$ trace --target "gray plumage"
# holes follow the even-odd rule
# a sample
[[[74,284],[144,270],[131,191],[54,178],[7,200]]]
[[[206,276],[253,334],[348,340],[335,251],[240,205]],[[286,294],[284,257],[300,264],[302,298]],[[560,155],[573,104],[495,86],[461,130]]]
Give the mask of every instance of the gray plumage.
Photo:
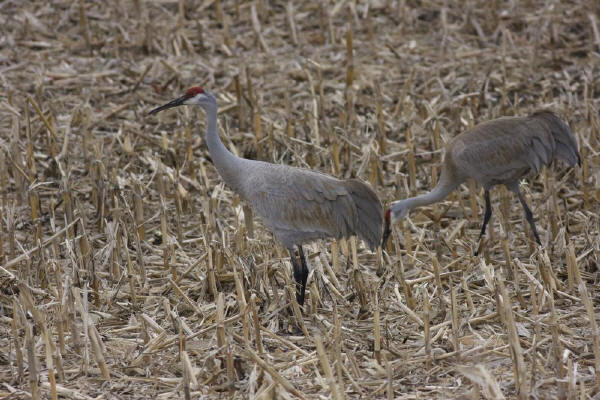
[[[200,105],[205,111],[207,116],[206,142],[214,164],[218,172],[227,185],[249,203],[254,211],[263,221],[265,225],[288,250],[294,267],[294,277],[298,287],[297,298],[299,303],[303,304],[308,269],[301,244],[319,239],[348,237],[355,235],[363,239],[372,250],[381,242],[383,219],[383,210],[378,197],[368,184],[355,179],[341,180],[325,174],[295,167],[240,158],[232,154],[222,143],[217,132],[217,102],[213,95],[199,87],[195,87],[188,90],[185,95],[151,111],[151,115],[168,108],[186,104]],[[300,262],[296,259],[294,245],[298,248]]]
[[[333,237],[337,239],[357,235],[373,249],[380,242],[383,217],[383,212],[377,196],[366,183],[356,180],[340,180],[325,174],[288,166],[257,161],[245,160],[246,179],[238,184],[238,194],[248,202],[279,241],[287,248],[315,240]]]
[[[576,143],[572,133],[563,121],[550,111],[545,110],[536,112],[526,117],[504,117],[482,123],[454,138],[446,147],[446,158],[443,172],[452,172],[461,182],[468,178],[473,178],[486,189],[498,184],[514,185],[531,170],[538,174],[543,165],[549,165],[555,157],[571,166],[580,161]]]
[[[541,243],[533,220],[533,216],[520,190],[519,181],[531,171],[539,173],[543,165],[549,165],[555,159],[559,159],[571,166],[581,162],[575,139],[567,125],[553,112],[544,109],[525,117],[503,117],[482,123],[456,136],[446,146],[441,175],[438,183],[432,191],[423,195],[395,202],[390,206],[391,214],[386,214],[386,228],[384,234],[384,243],[390,233],[389,224],[403,218],[411,209],[443,200],[454,189],[469,178],[473,179],[483,187],[485,192],[486,208],[480,238],[485,233],[485,229],[491,215],[491,207],[489,195],[490,188],[499,184],[503,184],[517,195],[522,205],[537,242]]]

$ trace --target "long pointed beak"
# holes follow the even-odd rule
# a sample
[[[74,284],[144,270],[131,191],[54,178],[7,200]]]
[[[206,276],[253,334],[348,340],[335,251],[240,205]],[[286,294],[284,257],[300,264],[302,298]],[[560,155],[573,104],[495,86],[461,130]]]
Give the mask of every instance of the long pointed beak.
[[[149,115],[153,115],[163,110],[183,105],[185,101],[187,98],[184,96],[181,97],[173,100],[161,106],[154,109],[149,112]]]
[[[383,231],[382,245],[381,243],[382,250],[385,250],[387,241],[391,233],[390,221],[386,219],[385,223],[384,232]]]

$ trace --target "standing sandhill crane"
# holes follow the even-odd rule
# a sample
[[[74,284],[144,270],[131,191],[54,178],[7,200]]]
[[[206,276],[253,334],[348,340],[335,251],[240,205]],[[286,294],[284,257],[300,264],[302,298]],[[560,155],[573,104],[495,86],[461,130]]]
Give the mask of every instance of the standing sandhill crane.
[[[503,117],[482,123],[455,137],[446,145],[442,171],[439,181],[434,189],[426,194],[394,202],[385,214],[385,227],[382,244],[384,248],[390,233],[390,226],[406,215],[411,209],[441,201],[460,184],[470,178],[483,185],[486,205],[483,223],[479,239],[483,236],[492,213],[489,191],[494,185],[503,184],[518,196],[537,243],[541,244],[535,225],[533,216],[520,190],[519,180],[532,170],[538,173],[543,165],[548,165],[556,158],[562,160],[572,167],[576,163],[581,164],[576,142],[572,133],[566,124],[550,110],[540,110],[526,117]]]
[[[375,192],[365,183],[357,179],[341,180],[325,174],[295,167],[239,158],[226,149],[219,137],[217,127],[217,102],[213,94],[200,87],[191,87],[183,96],[152,110],[149,114],[155,114],[162,110],[183,105],[196,105],[203,108],[207,117],[206,143],[213,162],[218,172],[227,185],[242,198],[248,202],[275,236],[288,250],[292,262],[297,291],[297,300],[300,305],[304,303],[306,281],[309,273],[302,245],[307,242],[331,237],[338,238],[357,235],[365,241],[372,250],[380,243],[382,234],[383,212],[381,204]],[[300,264],[296,258],[294,246],[298,248]]]

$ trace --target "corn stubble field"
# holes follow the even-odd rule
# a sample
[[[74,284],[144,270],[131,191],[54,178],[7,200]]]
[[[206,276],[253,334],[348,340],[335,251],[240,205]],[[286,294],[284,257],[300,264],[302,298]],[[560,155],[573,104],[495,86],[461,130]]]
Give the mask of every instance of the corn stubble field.
[[[0,398],[140,399],[153,398],[522,398],[594,399],[600,388],[600,340],[598,329],[600,134],[600,3],[588,1],[336,1],[332,2],[204,1],[82,1],[24,2],[0,2],[0,80],[0,186]],[[524,191],[534,211],[544,246],[534,244],[517,199],[501,187],[492,192],[494,214],[480,257],[474,257],[483,211],[482,189],[466,184],[442,203],[416,211],[395,228],[387,252],[371,253],[360,241],[318,242],[308,247],[311,273],[305,310],[299,319],[287,253],[218,177],[204,143],[204,114],[188,107],[150,117],[146,113],[198,83],[215,92],[220,104],[220,133],[225,145],[240,156],[310,168],[342,177],[357,177],[370,182],[385,203],[428,191],[437,180],[444,143],[474,124],[503,115],[525,115],[538,108],[553,108],[569,123],[579,143],[583,167],[570,169],[559,163],[524,181]]]

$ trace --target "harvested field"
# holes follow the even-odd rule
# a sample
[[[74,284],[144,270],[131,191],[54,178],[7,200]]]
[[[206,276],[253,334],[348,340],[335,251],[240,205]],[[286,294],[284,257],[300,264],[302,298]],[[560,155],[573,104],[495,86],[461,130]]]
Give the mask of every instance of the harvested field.
[[[600,393],[600,333],[597,322],[600,305],[600,2],[587,0],[561,1],[415,0],[365,1],[167,0],[38,2],[10,0],[0,2],[0,399],[334,398],[443,399],[453,398],[592,399]],[[303,316],[289,310],[294,289],[288,253],[224,184],[214,168],[204,142],[205,114],[189,106],[148,117],[148,110],[182,94],[196,84],[215,92],[220,104],[220,134],[226,146],[240,156],[314,169],[341,177],[357,177],[370,182],[384,203],[429,191],[437,180],[444,143],[474,124],[504,115],[526,115],[539,108],[552,108],[566,120],[577,137],[583,164],[572,169],[559,162],[521,185],[535,214],[543,246],[535,245],[517,199],[502,187],[492,190],[494,212],[480,256],[475,258],[484,203],[482,189],[465,184],[443,203],[417,210],[395,227],[388,251],[372,253],[359,241],[324,241],[308,246],[311,272]]]

